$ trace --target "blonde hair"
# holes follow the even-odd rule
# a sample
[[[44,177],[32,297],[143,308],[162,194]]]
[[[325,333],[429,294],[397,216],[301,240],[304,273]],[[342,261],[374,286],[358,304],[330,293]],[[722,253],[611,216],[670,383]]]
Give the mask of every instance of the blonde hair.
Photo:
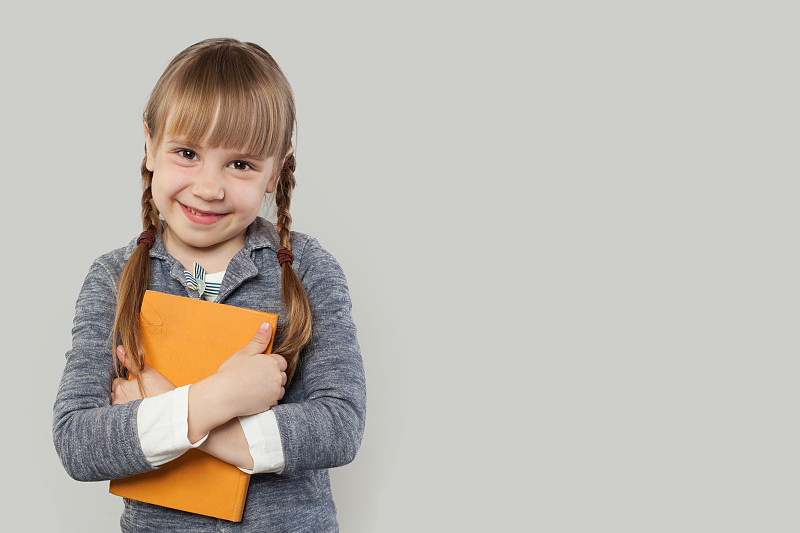
[[[289,152],[295,120],[294,100],[290,85],[272,56],[258,45],[229,39],[209,39],[195,44],[178,54],[169,64],[155,86],[146,105],[143,116],[153,147],[158,147],[166,134],[180,134],[190,143],[206,139],[213,146],[233,147],[263,158],[272,157],[280,160]],[[125,265],[120,278],[116,313],[113,330],[113,346],[123,345],[130,361],[130,373],[138,378],[144,365],[139,324],[139,314],[150,274],[150,261],[148,247],[143,243],[138,245]],[[311,315],[306,293],[290,264],[283,263],[282,268],[282,295],[285,318],[275,350],[288,360],[287,376],[290,380],[299,362],[299,353],[311,336]],[[291,225],[290,204],[295,181],[294,173],[296,162],[293,153],[285,159],[276,186],[277,231],[281,248],[291,249],[290,235]],[[143,230],[156,233],[162,228],[151,190],[153,173],[146,169],[146,155],[141,167],[143,193],[141,199]],[[116,374],[121,375],[123,370],[114,354]],[[140,381],[140,390],[145,394]]]

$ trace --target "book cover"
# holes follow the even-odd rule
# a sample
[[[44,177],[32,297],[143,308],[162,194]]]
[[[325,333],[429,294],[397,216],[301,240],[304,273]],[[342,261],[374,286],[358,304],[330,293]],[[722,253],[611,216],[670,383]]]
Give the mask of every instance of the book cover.
[[[197,382],[216,372],[220,364],[250,341],[261,323],[268,322],[272,328],[273,336],[266,352],[271,353],[278,315],[147,290],[142,304],[140,324],[147,364],[158,370],[177,387]],[[192,449],[176,459],[154,470],[126,478],[111,480],[109,493],[135,500],[232,521],[241,521],[250,476],[235,467],[197,449]]]

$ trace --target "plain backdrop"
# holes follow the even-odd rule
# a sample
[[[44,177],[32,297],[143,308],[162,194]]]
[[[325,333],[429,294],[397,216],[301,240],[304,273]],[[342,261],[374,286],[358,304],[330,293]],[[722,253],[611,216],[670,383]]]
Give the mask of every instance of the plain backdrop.
[[[467,531],[618,532],[798,531],[798,216],[798,10],[793,2],[696,0],[664,2],[570,0],[561,2],[27,2],[5,7],[0,24],[2,71],[2,322],[2,495],[4,529],[60,532],[117,531],[121,502],[107,493],[107,483],[80,483],[67,477],[52,447],[51,410],[70,340],[74,302],[92,259],[127,242],[139,233],[139,167],[143,153],[141,111],[150,90],[170,58],[204,37],[228,36],[259,43],[273,54],[294,87],[299,115],[294,228],[316,237],[341,263],[348,277],[368,381],[368,423],[356,462],[331,472],[343,532]]]

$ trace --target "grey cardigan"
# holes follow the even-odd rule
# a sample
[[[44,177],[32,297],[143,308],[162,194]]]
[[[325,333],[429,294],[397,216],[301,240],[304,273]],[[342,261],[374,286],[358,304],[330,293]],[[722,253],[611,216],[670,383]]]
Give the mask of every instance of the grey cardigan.
[[[360,444],[365,423],[366,397],[364,374],[345,277],[336,260],[313,239],[300,233],[292,233],[293,266],[307,292],[313,319],[312,338],[302,352],[300,366],[281,403],[273,408],[281,436],[285,465],[279,474],[258,474],[251,477],[242,523],[233,523],[128,500],[120,522],[124,531],[274,531],[338,531],[327,469],[353,461]],[[123,477],[150,470],[137,438],[136,414],[140,401],[110,406],[110,382],[113,377],[110,336],[115,312],[117,285],[121,269],[136,245],[134,240],[125,248],[117,249],[97,259],[91,267],[76,304],[72,348],[66,355],[66,364],[54,407],[53,434],[55,447],[68,474],[77,480],[96,481]],[[245,245],[228,264],[217,302],[279,314],[282,318],[280,271],[276,253],[280,243],[274,226],[259,217],[247,230]],[[168,254],[159,235],[150,252],[151,263],[150,290],[197,298],[197,292],[186,287],[182,265]]]

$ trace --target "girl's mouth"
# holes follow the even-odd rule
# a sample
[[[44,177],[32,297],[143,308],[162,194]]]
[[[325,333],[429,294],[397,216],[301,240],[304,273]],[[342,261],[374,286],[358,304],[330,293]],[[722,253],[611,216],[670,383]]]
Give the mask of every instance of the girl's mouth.
[[[199,224],[210,225],[215,223],[223,218],[226,214],[207,212],[190,207],[178,202],[187,218],[191,221]]]

